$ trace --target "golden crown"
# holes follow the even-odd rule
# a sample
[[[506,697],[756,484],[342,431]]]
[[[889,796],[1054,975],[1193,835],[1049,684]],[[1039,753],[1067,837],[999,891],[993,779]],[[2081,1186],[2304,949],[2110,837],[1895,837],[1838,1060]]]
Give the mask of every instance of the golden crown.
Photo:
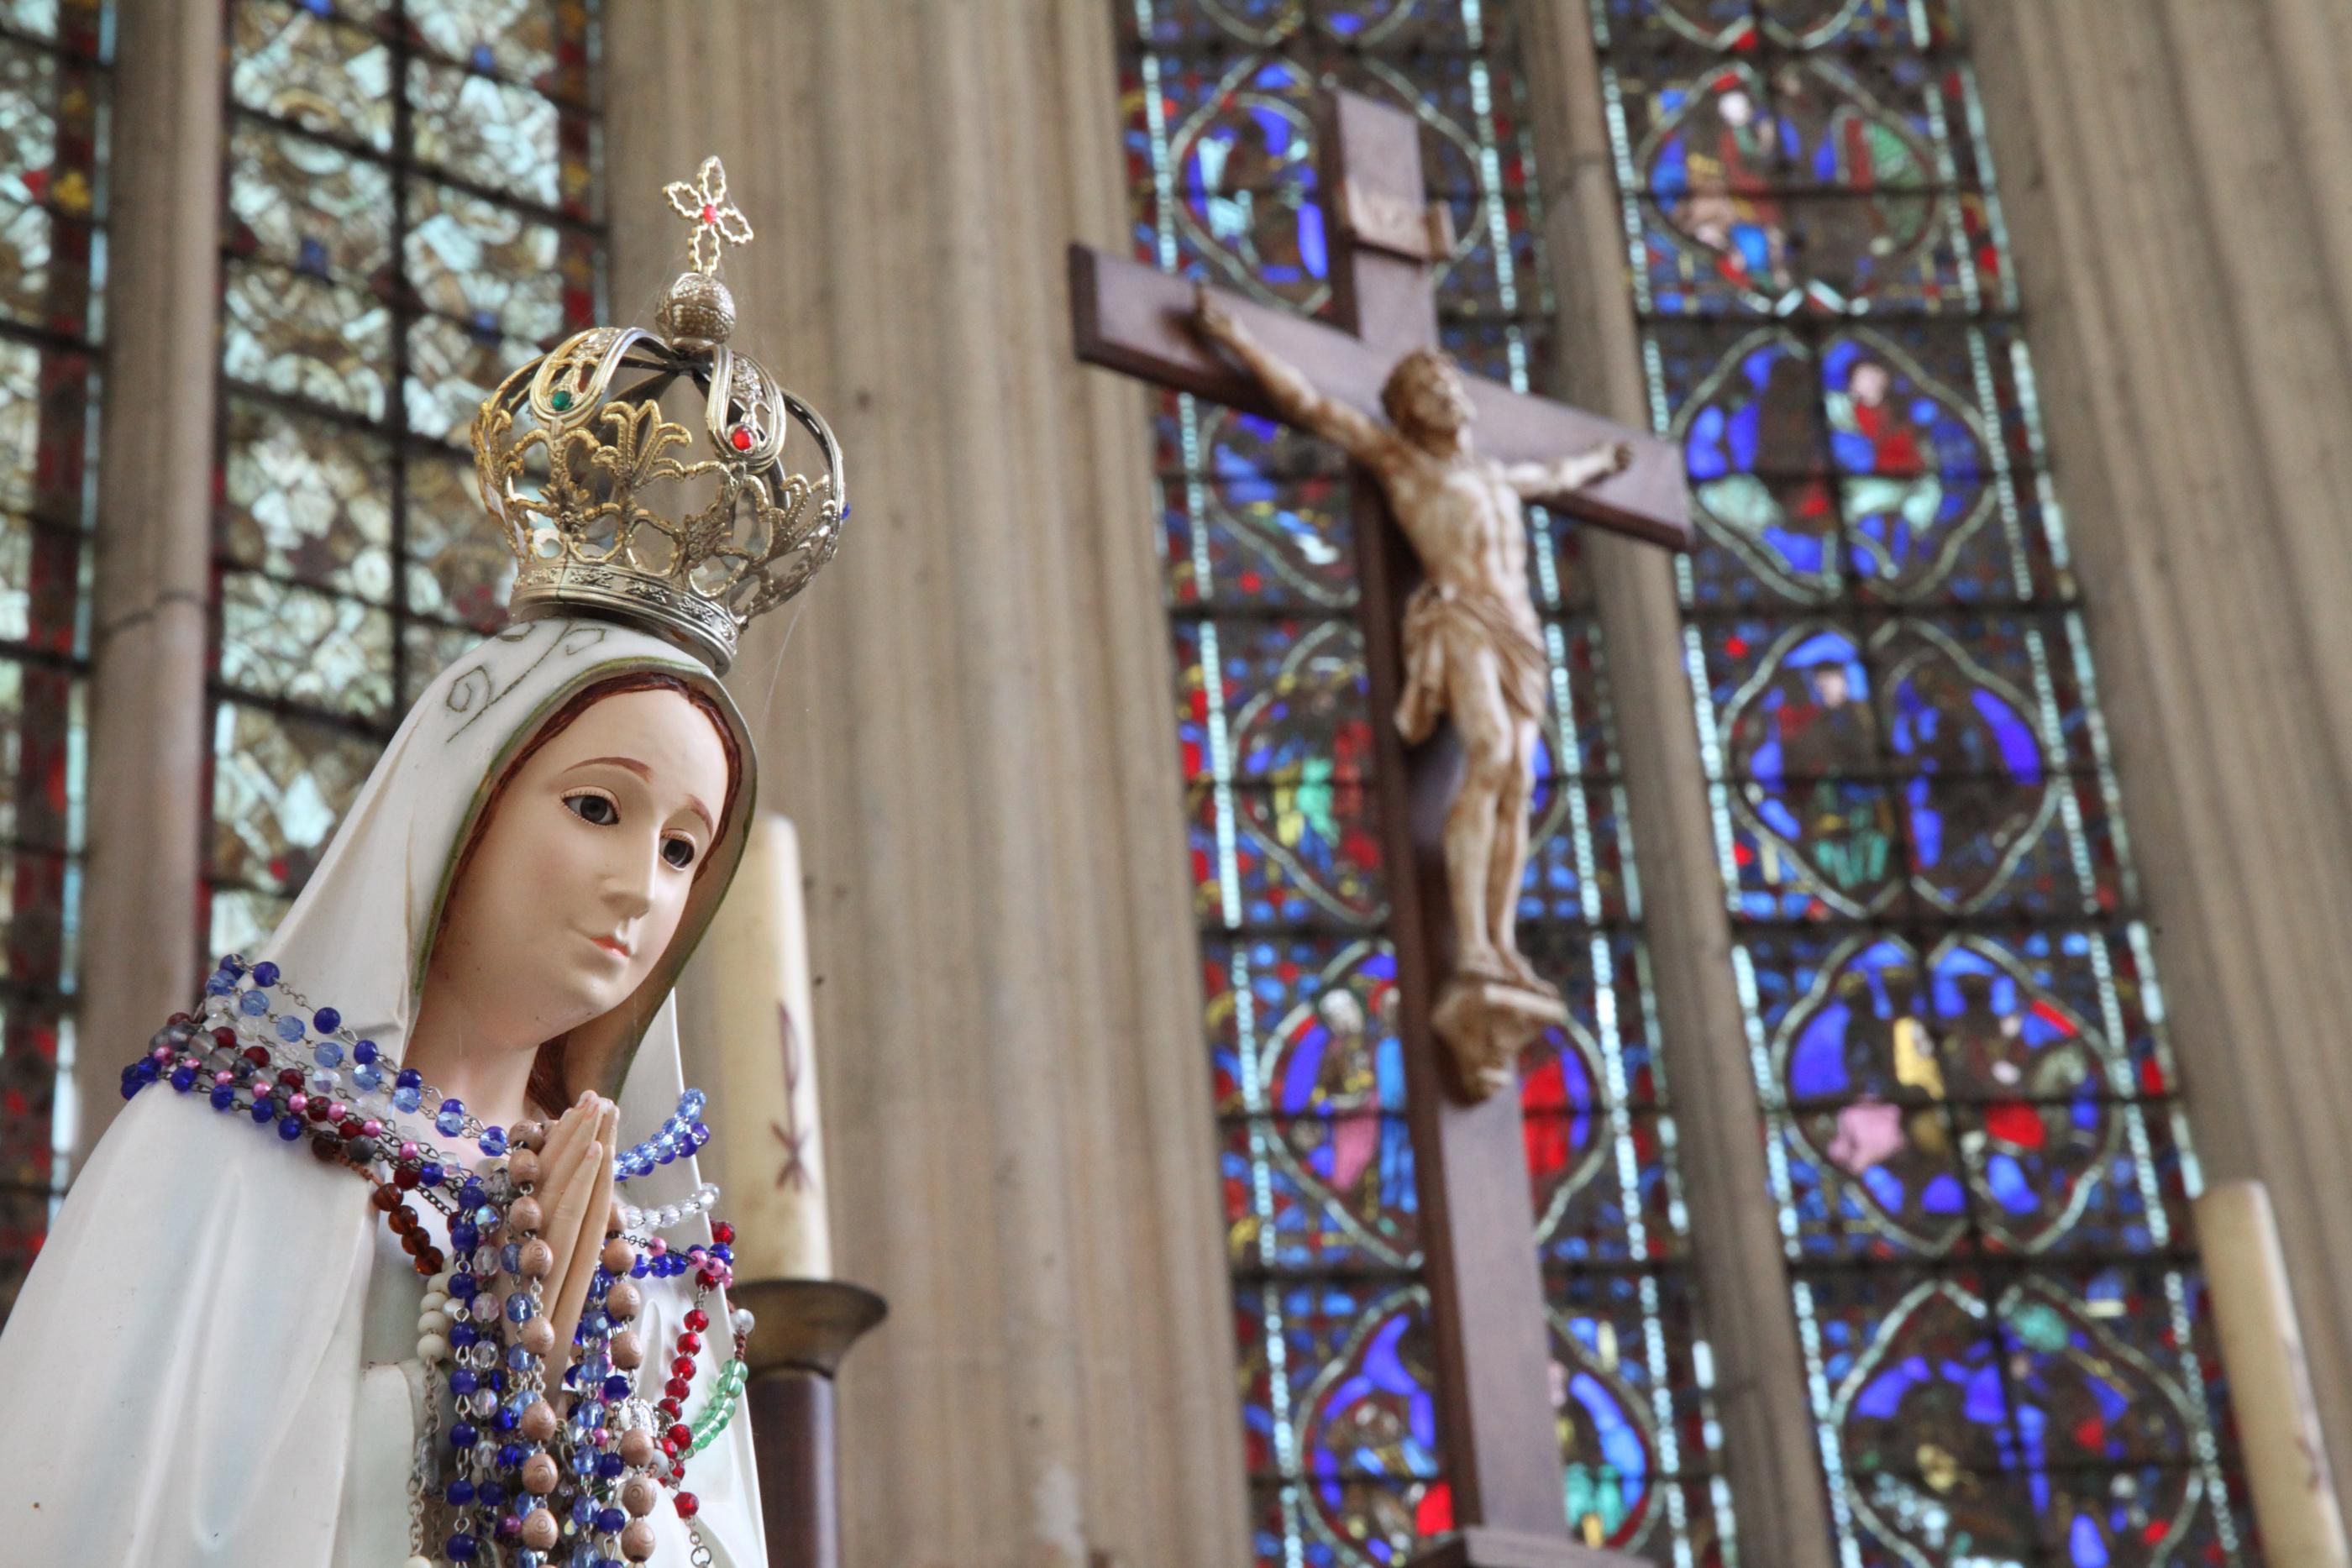
[[[656,331],[599,327],[579,333],[514,371],[481,406],[472,431],[478,486],[520,564],[509,619],[587,613],[636,624],[680,644],[724,674],[749,620],[793,597],[833,556],[847,510],[840,447],[820,414],[727,342],[735,324],[733,299],[717,276],[722,249],[751,239],[750,224],[728,198],[724,171],[716,156],[704,162],[696,181],[665,187],[672,208],[693,223],[692,266],[671,285],[656,317]],[[661,397],[683,379],[698,391],[709,455],[694,458],[692,431],[664,415]],[[813,476],[787,468],[784,448],[795,425],[813,443],[823,471]]]

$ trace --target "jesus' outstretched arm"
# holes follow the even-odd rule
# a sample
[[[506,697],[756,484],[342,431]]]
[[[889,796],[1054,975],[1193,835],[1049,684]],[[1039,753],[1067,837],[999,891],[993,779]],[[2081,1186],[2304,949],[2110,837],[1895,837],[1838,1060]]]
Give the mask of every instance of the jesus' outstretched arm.
[[[1196,294],[1193,320],[1198,331],[1235,357],[1263,388],[1285,423],[1297,425],[1337,445],[1358,462],[1377,465],[1395,439],[1383,424],[1357,409],[1321,393],[1297,368],[1271,352],[1202,286]]]
[[[1524,463],[1507,465],[1504,472],[1505,480],[1526,500],[1539,501],[1558,498],[1620,472],[1631,465],[1633,455],[1631,444],[1622,441],[1600,444],[1591,449],[1548,463]]]

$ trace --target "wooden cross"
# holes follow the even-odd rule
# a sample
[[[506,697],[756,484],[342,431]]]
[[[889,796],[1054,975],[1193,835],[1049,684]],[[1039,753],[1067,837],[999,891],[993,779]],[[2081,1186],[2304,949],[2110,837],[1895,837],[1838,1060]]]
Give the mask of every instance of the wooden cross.
[[[1397,953],[1400,1013],[1432,1310],[1441,1423],[1459,1534],[1424,1551],[1412,1568],[1599,1568],[1633,1560],[1573,1544],[1564,1519],[1561,1463],[1549,1395],[1549,1354],[1517,1095],[1499,1094],[1468,1104],[1450,1094],[1431,1019],[1433,988],[1452,937],[1441,831],[1459,766],[1444,733],[1409,752],[1391,723],[1401,676],[1400,617],[1419,570],[1371,476],[1358,471],[1352,489],[1383,847],[1393,886],[1389,930]],[[1362,96],[1340,92],[1318,104],[1319,167],[1333,230],[1331,277],[1337,329],[1220,291],[1216,297],[1257,339],[1329,395],[1379,417],[1381,388],[1398,359],[1438,339],[1431,266],[1447,242],[1442,211],[1426,204],[1415,119]],[[1070,263],[1076,351],[1082,360],[1248,412],[1274,414],[1255,380],[1210,351],[1192,329],[1194,285],[1142,264],[1074,245]],[[1506,462],[1546,462],[1613,440],[1631,443],[1636,457],[1624,472],[1554,505],[1584,521],[1676,549],[1691,544],[1680,455],[1646,434],[1560,404],[1470,378],[1477,448]]]

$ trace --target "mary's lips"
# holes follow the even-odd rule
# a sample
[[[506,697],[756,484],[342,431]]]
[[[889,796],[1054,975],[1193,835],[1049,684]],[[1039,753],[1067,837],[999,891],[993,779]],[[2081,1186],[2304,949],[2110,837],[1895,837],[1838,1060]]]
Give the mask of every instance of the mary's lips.
[[[630,951],[629,947],[615,937],[608,936],[594,936],[591,938],[596,945],[620,956],[626,956]]]

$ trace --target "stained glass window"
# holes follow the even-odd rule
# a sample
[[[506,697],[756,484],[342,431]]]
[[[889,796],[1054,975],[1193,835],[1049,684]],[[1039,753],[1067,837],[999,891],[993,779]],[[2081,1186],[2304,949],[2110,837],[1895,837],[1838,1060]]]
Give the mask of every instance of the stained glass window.
[[[474,409],[508,368],[594,320],[601,249],[594,195],[593,6],[580,0],[232,0],[229,21],[220,492],[207,955],[236,949],[276,925],[408,704],[448,658],[500,622],[511,560],[480,514],[465,445]]]
[[[1696,690],[1750,1051],[1843,1563],[2250,1566],[2254,1563],[2185,1205],[2198,1182],[2105,737],[2077,582],[2047,469],[2028,352],[1965,42],[1944,0],[1594,0],[1593,12],[1654,423],[1684,451],[1704,544],[1680,569],[1686,664]]]
[[[1265,420],[1167,393],[1153,417],[1161,550],[1177,674],[1174,709],[1202,947],[1257,1562],[1292,1568],[1399,1564],[1454,1521],[1440,1438],[1391,949],[1383,935],[1392,868],[1382,863],[1371,729],[1345,465],[1326,447]],[[1552,692],[1521,914],[1523,946],[1570,999],[1572,1021],[1530,1050],[1522,1064],[1523,1125],[1540,1252],[1551,1341],[1564,1518],[1580,1538],[1686,1568],[1730,1562],[1728,1495],[1717,1477],[1706,1354],[1697,1328],[1602,652],[1572,532],[1539,517],[1530,537],[1533,587],[1547,624]],[[1310,314],[1329,304],[1328,222],[1317,183],[1309,95],[1324,75],[1410,110],[1423,125],[1424,166],[1461,238],[1438,275],[1444,341],[1471,369],[1528,388],[1541,356],[1549,303],[1509,9],[1475,0],[1347,4],[1280,0],[1117,0],[1135,246],[1146,260]]]
[[[78,909],[83,851],[85,729],[98,349],[102,333],[104,138],[111,14],[100,0],[0,0],[0,1319],[5,1317],[44,1237],[64,1173],[75,1116],[70,1090]]]

